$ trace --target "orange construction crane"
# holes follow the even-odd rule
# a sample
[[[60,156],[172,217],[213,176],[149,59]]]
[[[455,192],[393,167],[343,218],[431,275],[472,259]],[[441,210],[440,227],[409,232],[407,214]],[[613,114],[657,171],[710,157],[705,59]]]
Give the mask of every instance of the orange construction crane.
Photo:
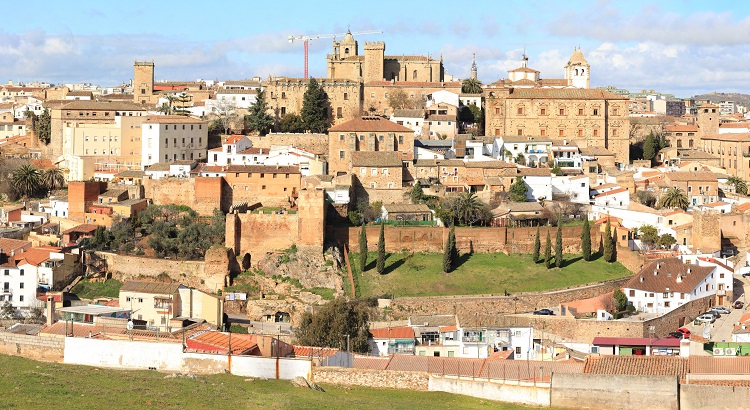
[[[295,39],[296,40],[302,40],[304,43],[304,78],[307,79],[308,77],[308,57],[309,41],[318,39],[343,37],[347,34],[355,35],[378,34],[383,32],[380,30],[371,30],[369,31],[351,32],[335,34],[304,35],[296,36],[290,35],[288,38],[289,43],[293,43]]]

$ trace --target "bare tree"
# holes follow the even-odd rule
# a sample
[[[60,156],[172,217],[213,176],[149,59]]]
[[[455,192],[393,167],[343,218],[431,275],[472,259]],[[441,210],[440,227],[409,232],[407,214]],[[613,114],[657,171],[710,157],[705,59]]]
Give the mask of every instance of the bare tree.
[[[223,98],[217,100],[213,107],[212,112],[216,116],[224,131],[226,135],[232,123],[237,120],[238,116],[237,111],[237,106],[234,100]]]

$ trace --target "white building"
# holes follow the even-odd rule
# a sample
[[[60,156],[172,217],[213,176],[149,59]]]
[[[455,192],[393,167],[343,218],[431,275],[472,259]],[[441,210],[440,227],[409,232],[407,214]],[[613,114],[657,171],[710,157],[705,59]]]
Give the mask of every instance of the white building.
[[[648,263],[623,286],[623,290],[629,301],[639,311],[646,313],[665,314],[688,302],[709,296],[716,296],[718,304],[729,303],[730,299],[727,295],[731,295],[733,275],[732,269],[720,262],[696,258],[695,263],[684,263],[678,258],[667,258]]]
[[[630,203],[630,192],[625,188],[619,188],[606,191],[595,196],[592,203],[597,206],[614,208],[627,209]]]
[[[60,199],[56,199],[52,198],[48,203],[38,205],[40,206],[39,210],[48,214],[55,217],[66,218],[68,217],[68,203],[67,199],[64,200]]]
[[[576,176],[551,176],[552,190],[553,197],[564,195],[568,197],[570,201],[583,204],[589,204],[589,177],[581,174]]]
[[[548,164],[552,145],[552,141],[544,137],[524,136],[507,136],[502,138],[503,145],[498,155],[505,156],[508,150],[513,161],[515,162],[519,155],[523,155],[525,166],[534,166]]]
[[[169,162],[181,160],[198,160],[206,158],[208,139],[208,123],[199,119],[182,116],[150,116],[142,125],[142,157],[141,164],[144,169],[157,162]]]
[[[236,109],[247,109],[254,105],[257,99],[257,90],[251,89],[219,89],[216,94],[216,99],[205,100],[205,105],[209,113],[217,113],[223,110],[221,106],[228,107],[232,107]]]
[[[395,109],[389,120],[413,130],[415,138],[422,136],[425,125],[425,111],[422,109]]]
[[[527,199],[531,201],[537,201],[541,199],[551,200],[553,192],[552,189],[552,176],[548,168],[518,168],[519,175],[521,176],[527,188]]]

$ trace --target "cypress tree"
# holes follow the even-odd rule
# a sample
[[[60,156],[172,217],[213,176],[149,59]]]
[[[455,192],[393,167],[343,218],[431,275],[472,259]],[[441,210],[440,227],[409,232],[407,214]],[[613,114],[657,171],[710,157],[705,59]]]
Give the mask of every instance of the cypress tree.
[[[591,260],[591,242],[590,227],[588,217],[585,217],[581,235],[581,243],[583,258],[586,262]]]
[[[544,259],[545,265],[547,269],[551,268],[551,240],[549,232],[549,230],[547,230],[547,235],[544,254]]]
[[[385,246],[384,229],[384,225],[385,224],[381,223],[380,230],[377,252],[376,269],[379,275],[384,272],[385,262]]]
[[[450,231],[449,236],[450,247],[451,257],[451,271],[457,267],[458,261],[459,256],[456,244],[455,228],[455,224],[453,224]]]
[[[443,272],[448,273],[451,271],[452,263],[452,253],[450,245],[451,242],[450,237],[450,233],[444,245],[443,260],[442,259],[443,265]]]
[[[360,231],[359,240],[359,268],[361,273],[364,273],[366,268],[368,253],[368,249],[366,232],[366,228],[365,224],[363,224]]]
[[[258,131],[259,135],[263,136],[267,134],[268,131],[274,122],[274,118],[268,113],[268,105],[265,98],[265,91],[259,90],[256,97],[256,102],[248,109],[249,114],[245,116],[246,124],[250,129]]]
[[[603,244],[603,257],[606,262],[612,262],[613,256],[613,249],[612,234],[611,225],[608,217],[605,227],[605,231],[602,238]]]
[[[615,262],[617,259],[617,230],[613,229],[611,241],[612,241],[612,257],[610,261],[611,262]]]
[[[563,259],[563,250],[562,235],[560,219],[558,218],[557,230],[556,234],[555,253],[555,266],[560,269]]]
[[[537,226],[537,230],[533,247],[532,260],[533,258],[534,263],[538,263],[540,258],[540,230],[539,226]]]

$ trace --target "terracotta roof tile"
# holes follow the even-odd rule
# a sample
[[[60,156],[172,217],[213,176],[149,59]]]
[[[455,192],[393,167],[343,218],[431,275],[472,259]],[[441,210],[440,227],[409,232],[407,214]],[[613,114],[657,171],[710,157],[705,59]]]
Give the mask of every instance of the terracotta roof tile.
[[[84,234],[93,233],[98,227],[99,229],[99,225],[93,224],[82,224],[77,226],[76,226],[67,230],[63,231],[63,234],[72,233],[76,232],[77,233],[86,233]]]
[[[622,287],[627,288],[659,293],[665,292],[667,288],[672,292],[691,293],[700,282],[716,268],[709,266],[700,266],[693,264],[688,265],[676,258],[667,258],[654,261],[647,264],[626,283]]]
[[[332,356],[339,352],[340,350],[335,348],[321,347],[307,346],[303,346],[293,345],[294,353],[295,357],[320,357],[324,358]]]
[[[329,133],[344,132],[386,132],[409,133],[415,132],[411,129],[388,120],[381,117],[362,117],[346,121],[329,128]]]
[[[413,328],[407,326],[402,327],[383,328],[377,329],[371,329],[370,332],[373,338],[382,339],[415,339],[415,334]]]
[[[177,292],[178,289],[181,285],[177,283],[145,282],[146,281],[127,281],[120,289],[120,291],[141,293],[162,294],[172,295]]]
[[[187,116],[173,115],[150,115],[143,123],[154,123],[183,124],[187,123],[192,124],[205,124],[206,122],[200,119]]]
[[[594,374],[617,375],[647,375],[678,376],[682,378],[688,373],[689,365],[688,359],[679,357],[665,356],[632,356],[607,355],[603,356],[591,356],[587,357],[583,373]]]

